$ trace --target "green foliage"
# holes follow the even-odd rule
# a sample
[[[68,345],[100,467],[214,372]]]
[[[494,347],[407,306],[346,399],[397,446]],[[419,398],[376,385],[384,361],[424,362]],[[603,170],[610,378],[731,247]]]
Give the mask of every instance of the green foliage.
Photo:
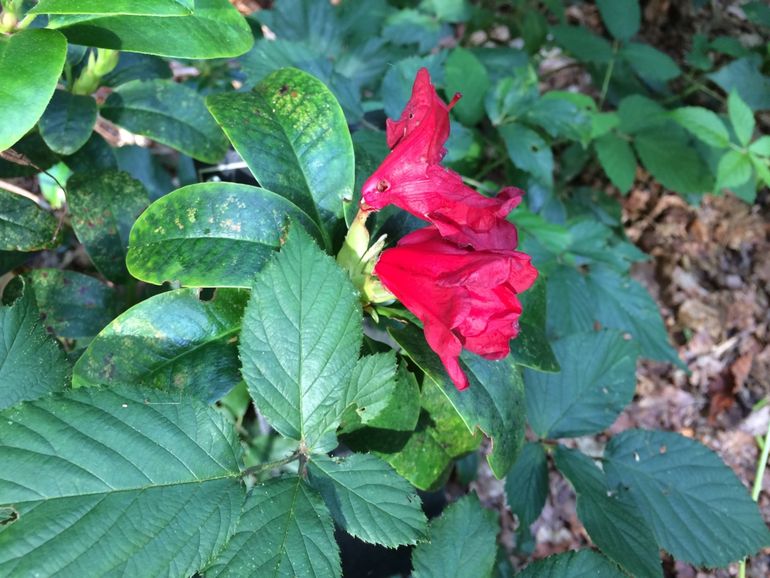
[[[96,102],[91,96],[77,95],[57,89],[39,121],[39,128],[41,136],[52,151],[64,155],[72,154],[83,146],[91,135],[97,116],[97,107]]]
[[[590,576],[596,578],[617,578],[619,571],[615,565],[602,555],[589,549],[583,549],[555,555],[528,565],[519,575],[523,578],[559,578],[563,576]]]
[[[51,213],[47,212],[31,199],[0,189],[0,250],[9,251],[33,251],[51,247],[56,245],[58,241],[58,221]]]
[[[529,530],[530,526],[539,516],[545,504],[549,488],[547,456],[542,445],[533,442],[529,442],[524,445],[521,453],[506,478],[505,488],[507,503],[512,513],[516,514],[519,524],[517,531],[517,549],[531,552],[534,548],[535,541]]]

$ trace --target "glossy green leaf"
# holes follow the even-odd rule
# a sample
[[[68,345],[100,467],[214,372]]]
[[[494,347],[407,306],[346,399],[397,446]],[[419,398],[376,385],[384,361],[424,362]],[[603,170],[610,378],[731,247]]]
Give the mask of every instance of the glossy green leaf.
[[[189,398],[180,403],[179,395],[139,388],[77,389],[3,411],[0,418],[0,449],[5,467],[0,486],[0,505],[13,507],[19,518],[0,532],[0,571],[3,575],[75,577],[101,576],[117,572],[129,575],[190,576],[223,546],[235,527],[245,495],[240,479],[240,444],[231,424],[217,411]]]
[[[577,513],[593,542],[608,556],[632,575],[639,578],[662,578],[663,574],[658,546],[652,532],[634,503],[629,500],[621,493],[610,491],[603,473],[592,461],[589,457],[575,450],[558,445],[554,453],[556,465],[573,486],[577,495]]]
[[[702,107],[689,106],[677,109],[671,112],[671,117],[700,140],[713,147],[722,148],[729,146],[730,140],[730,136],[724,123],[718,115],[712,111]]]
[[[0,35],[0,76],[3,80],[3,88],[0,92],[0,117],[5,119],[0,125],[0,151],[10,148],[32,128],[41,116],[53,94],[61,73],[65,61],[67,44],[65,38],[57,31],[42,29],[28,29],[9,35]]]
[[[188,15],[192,12],[191,7],[195,0],[112,0],[106,4],[103,0],[42,0],[29,12],[44,14],[71,14],[138,15],[162,17],[167,16],[179,16]]]
[[[554,160],[551,148],[537,132],[520,124],[513,123],[500,126],[498,130],[505,144],[508,154],[514,165],[522,170],[531,174],[536,180],[545,185],[551,185],[553,181]]]
[[[68,181],[67,198],[71,215],[72,226],[79,240],[84,246],[94,264],[105,277],[118,281],[127,280],[126,256],[131,228],[136,219],[149,203],[149,197],[141,182],[132,178],[128,173],[111,170],[75,173]]]
[[[600,164],[611,181],[624,195],[629,192],[634,182],[637,165],[636,158],[629,142],[609,132],[597,139],[594,144]]]
[[[301,208],[326,230],[334,226],[343,217],[343,201],[353,199],[354,171],[353,147],[343,112],[329,89],[313,76],[296,69],[286,68],[275,72],[264,79],[249,93],[215,95],[206,99],[209,109],[261,185],[287,198]]]
[[[412,553],[413,578],[463,578],[472,576],[480,578],[485,578],[491,575],[496,555],[496,539],[499,528],[498,516],[495,512],[484,509],[474,493],[462,498],[444,510],[441,516],[430,523],[430,541],[418,545]]]
[[[728,99],[728,111],[730,120],[737,137],[739,141],[744,147],[749,144],[755,128],[755,121],[753,112],[743,100],[737,91],[734,90],[730,92]]]
[[[63,159],[63,163],[74,172],[87,172],[99,170],[118,169],[115,149],[110,146],[105,139],[95,132],[92,132],[90,137],[86,143],[73,154]]]
[[[410,379],[398,382],[404,384],[404,397],[395,394],[393,407],[389,408],[373,422],[374,427],[367,427],[344,437],[346,445],[357,451],[370,451],[391,465],[397,472],[419,489],[427,491],[437,490],[447,479],[454,459],[477,449],[481,441],[481,434],[472,435],[456,411],[436,385],[428,380],[422,394],[410,373]],[[414,423],[399,422],[394,414],[381,426],[377,425],[378,420],[385,420],[389,412],[396,414],[399,410],[408,415],[412,413],[410,404],[399,401],[411,394],[408,401],[418,400],[419,419],[414,418]]]
[[[47,335],[40,317],[33,292],[28,288],[22,288],[22,294],[12,303],[0,306],[0,410],[12,406],[22,401],[33,400],[51,392],[60,391],[69,384],[70,368],[65,355],[54,339]]]
[[[373,455],[354,454],[340,461],[322,455],[314,456],[308,464],[309,482],[322,495],[336,522],[350,534],[366,542],[392,547],[415,544],[427,536],[427,519],[422,511],[420,499],[410,484],[395,473],[389,465]]]
[[[110,94],[101,109],[102,116],[129,131],[146,136],[204,162],[217,163],[223,158],[227,149],[227,140],[205,107],[203,97],[192,88],[164,79],[138,80],[121,85]]]
[[[247,499],[235,534],[204,573],[207,578],[240,578],[246,576],[269,576],[275,578],[341,578],[341,566],[338,547],[334,537],[334,526],[331,517],[320,496],[299,477],[285,477],[270,480],[253,488]]]
[[[445,85],[446,93],[450,97],[456,93],[461,93],[462,97],[452,109],[457,118],[465,125],[472,126],[479,122],[484,117],[484,102],[486,93],[490,86],[490,82],[488,74],[482,63],[469,51],[458,46],[451,53],[447,59],[445,66]]]
[[[118,311],[118,300],[116,291],[111,287],[91,276],[71,271],[44,268],[34,269],[25,274],[25,278],[33,291],[45,326],[49,326],[57,337],[68,339],[87,339],[96,335],[114,318]]]
[[[49,16],[49,26],[60,30],[71,43],[132,52],[137,52],[169,57],[197,59],[235,57],[245,52],[253,45],[253,37],[246,21],[227,0],[180,0],[163,2],[166,7],[161,17],[155,16],[155,9],[160,2],[149,0],[132,1],[124,0],[117,4],[100,2],[92,0],[86,4],[101,6],[96,13],[77,15],[66,13]],[[57,0],[57,6],[77,5],[65,0]],[[122,10],[130,13],[117,13]]]
[[[618,567],[609,560],[597,552],[587,549],[578,550],[550,556],[544,559],[531,563],[517,576],[521,578],[563,578],[567,576],[577,578],[617,578],[622,575]]]
[[[546,323],[546,289],[544,280],[541,275],[533,286],[519,296],[523,311],[519,321],[519,335],[510,342],[511,348],[511,359],[515,364],[542,371],[554,372],[559,370],[559,364],[552,350],[545,331]]]
[[[635,43],[628,43],[621,49],[621,54],[631,66],[638,75],[647,80],[652,80],[665,82],[673,79],[681,75],[681,71],[673,59],[666,54],[647,44]]]
[[[721,567],[747,556],[770,544],[770,533],[755,503],[732,470],[712,451],[698,442],[675,433],[659,431],[627,430],[612,439],[606,448],[603,462],[610,488],[624,491],[635,504],[652,529],[659,544],[679,560],[699,566]]]
[[[574,437],[599,432],[612,424],[619,414],[632,399],[636,383],[635,374],[638,344],[625,338],[620,331],[605,330],[601,332],[572,334],[553,343],[553,347],[561,366],[561,372],[553,375],[525,369],[527,416],[534,431],[542,438]]]
[[[278,432],[287,437],[302,441],[312,449],[323,434],[335,428],[342,413],[340,407],[347,383],[352,374],[362,342],[362,315],[357,293],[346,275],[329,256],[325,255],[301,228],[294,226],[280,252],[257,274],[243,321],[240,350],[244,378],[258,410]]]
[[[39,122],[39,131],[46,143],[54,152],[65,155],[71,154],[78,150],[87,142],[92,132],[97,116],[97,109],[96,102],[91,96],[77,95],[57,89],[54,94]]]
[[[389,332],[408,355],[440,389],[466,424],[470,433],[479,429],[492,440],[492,450],[487,457],[491,469],[498,478],[502,478],[514,463],[524,442],[525,415],[524,398],[524,385],[519,371],[509,359],[494,362],[466,352],[461,357],[470,385],[468,389],[460,392],[454,387],[438,357],[427,345],[421,331],[413,325]]]
[[[529,442],[524,445],[521,453],[506,477],[505,484],[505,490],[508,506],[518,519],[517,538],[516,545],[518,550],[534,551],[534,538],[530,531],[530,527],[540,515],[549,492],[548,466],[546,453],[542,445],[534,442]]]
[[[130,234],[127,264],[132,275],[147,282],[161,284],[167,281],[177,281],[183,285],[197,287],[250,287],[255,275],[279,247],[290,223],[303,227],[318,239],[321,235],[318,228],[309,217],[289,201],[267,190],[247,185],[220,182],[216,183],[201,183],[183,187],[155,201],[137,220]]]
[[[118,58],[118,62],[114,69],[102,77],[101,83],[105,86],[116,87],[134,80],[148,80],[162,78],[172,78],[172,72],[168,62],[158,57],[139,53],[121,52]]]
[[[614,38],[623,41],[627,41],[631,38],[636,35],[639,30],[641,21],[641,12],[639,0],[597,0],[597,5],[599,9],[603,22]]]
[[[73,387],[100,385],[140,385],[176,392],[182,390],[200,399],[215,401],[224,395],[240,381],[240,366],[236,344],[248,292],[242,290],[220,289],[211,301],[202,301],[197,291],[192,289],[181,289],[159,294],[139,303],[121,315],[111,323],[94,339],[74,367]]]
[[[43,209],[31,199],[0,189],[0,250],[29,252],[56,246],[58,239],[59,224],[55,216],[50,212]]]
[[[657,128],[647,129],[637,134],[634,143],[636,150],[643,165],[663,186],[680,193],[700,193],[710,191],[713,185],[708,168],[688,141],[669,126],[662,126]]]

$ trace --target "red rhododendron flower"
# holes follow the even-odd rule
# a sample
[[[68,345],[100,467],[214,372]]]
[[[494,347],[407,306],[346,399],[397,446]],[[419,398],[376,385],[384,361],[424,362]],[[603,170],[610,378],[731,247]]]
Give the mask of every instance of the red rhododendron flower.
[[[387,141],[393,150],[363,186],[362,193],[364,208],[378,210],[391,203],[434,224],[445,237],[461,245],[482,249],[511,249],[517,245],[517,234],[514,225],[506,221],[504,217],[519,203],[521,191],[512,187],[505,188],[494,198],[485,197],[464,184],[460,175],[438,165],[445,153],[444,145],[449,135],[449,111],[458,96],[448,105],[440,99],[430,81],[428,71],[424,68],[419,71],[413,87],[412,96],[398,121],[387,120]]]
[[[526,254],[512,250],[506,251],[473,250],[446,240],[436,228],[428,227],[409,234],[401,239],[397,246],[383,252],[374,269],[382,284],[423,322],[426,339],[430,347],[437,353],[458,390],[464,390],[469,383],[459,363],[459,356],[463,348],[492,360],[502,359],[510,353],[509,341],[517,335],[521,306],[516,295],[530,287],[538,275]]]

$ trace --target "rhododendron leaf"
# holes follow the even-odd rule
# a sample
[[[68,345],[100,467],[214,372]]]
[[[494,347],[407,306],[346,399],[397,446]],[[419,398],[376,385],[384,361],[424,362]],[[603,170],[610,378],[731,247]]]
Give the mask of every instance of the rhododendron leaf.
[[[0,94],[0,114],[4,120],[0,124],[0,152],[10,148],[32,128],[44,112],[54,92],[64,64],[67,50],[66,40],[59,32],[45,29],[29,29],[19,31],[9,36],[4,33],[0,38],[0,76],[3,80],[3,88]]]
[[[634,503],[630,501],[625,493],[610,491],[603,473],[592,461],[589,457],[577,451],[558,445],[554,453],[556,465],[573,486],[577,495],[577,513],[593,542],[608,556],[632,575],[641,578],[655,578],[663,576],[659,549],[652,532]]]
[[[155,201],[138,219],[131,232],[127,263],[130,272],[139,279],[157,284],[172,280],[191,287],[250,287],[255,273],[260,270],[280,246],[287,226],[292,222],[296,228],[301,226],[317,239],[322,238],[318,226],[300,209],[288,200],[265,189],[234,183],[210,183],[189,184]]]
[[[492,450],[488,456],[489,465],[496,476],[501,479],[514,463],[524,442],[525,415],[524,386],[521,375],[511,360],[507,358],[500,361],[490,361],[466,352],[460,356],[470,383],[469,389],[458,391],[450,379],[437,355],[428,347],[420,330],[412,325],[402,329],[388,331],[406,353],[426,374],[445,395],[471,432],[479,429],[492,440]]]
[[[675,433],[659,431],[627,430],[612,439],[606,447],[603,463],[610,489],[624,492],[634,503],[652,529],[659,545],[678,559],[698,566],[721,567],[749,555],[770,544],[770,533],[756,504],[735,474],[715,453],[700,443]],[[692,523],[695,515],[698,522]]]
[[[205,576],[215,578],[240,578],[244,576],[270,576],[274,578],[337,578],[342,576],[338,544],[334,538],[334,524],[321,496],[298,476],[273,479],[254,487],[246,500],[238,527],[226,546],[205,570]]]
[[[58,221],[52,213],[43,209],[31,199],[0,189],[0,250],[23,251],[28,252],[53,247],[58,243]]]
[[[528,370],[524,374],[526,388],[527,414],[530,424],[536,433],[543,438],[573,437],[599,432],[613,423],[617,416],[632,399],[635,389],[635,374],[638,344],[631,340],[626,340],[620,331],[606,330],[601,332],[581,333],[570,335],[553,343],[553,347],[561,366],[561,373],[549,374]]]
[[[247,51],[253,45],[253,37],[247,22],[227,0],[179,0],[172,2],[123,0],[116,4],[93,0],[75,3],[68,0],[48,0],[37,7],[37,12],[49,13],[49,27],[60,29],[71,43],[132,52],[137,52],[179,58],[220,58],[237,56]],[[162,18],[155,15],[160,7]]]
[[[72,216],[72,225],[79,240],[85,247],[94,264],[105,277],[118,281],[125,281],[128,277],[125,260],[131,228],[136,219],[149,203],[149,196],[141,182],[131,177],[128,173],[111,170],[77,173],[68,180],[67,198]]]
[[[223,546],[235,527],[245,495],[240,476],[240,443],[232,426],[217,410],[180,394],[133,387],[79,389],[6,409],[0,416],[0,453],[5,467],[0,485],[0,506],[13,506],[19,517],[0,531],[0,574],[7,576],[53,576],[62,577],[102,576],[117,572],[129,575],[191,576]]]
[[[322,226],[327,237],[342,217],[345,202],[352,202],[355,176],[353,146],[344,115],[334,96],[324,84],[313,76],[294,68],[285,68],[272,73],[257,84],[251,92],[214,95],[206,99],[209,109],[260,184],[292,201]]]
[[[613,562],[599,553],[589,549],[578,550],[550,556],[546,558],[529,564],[522,572],[517,575],[521,578],[561,578],[567,576],[599,578],[619,578],[620,570]]]
[[[498,513],[483,508],[476,494],[469,494],[446,508],[440,517],[430,523],[430,541],[418,545],[414,550],[412,556],[414,578],[439,578],[472,576],[480,578],[486,578],[491,575],[496,555],[496,538],[499,531]]]
[[[258,410],[279,433],[292,439],[303,441],[312,449],[324,433],[333,430],[339,422],[342,412],[341,406],[346,387],[354,369],[362,341],[362,314],[357,292],[347,276],[329,256],[325,255],[301,227],[293,226],[280,252],[257,274],[243,321],[240,350],[244,378]]]
[[[70,367],[63,351],[52,337],[48,336],[40,317],[33,292],[30,288],[22,285],[20,295],[11,303],[0,306],[0,334],[3,338],[0,342],[0,409],[12,406],[22,401],[36,399],[48,393],[62,390],[69,383]],[[7,289],[3,299],[8,298]]]
[[[309,482],[324,498],[336,522],[350,534],[366,542],[392,547],[403,545],[412,545],[427,535],[427,521],[421,507],[421,502],[414,489],[407,481],[395,473],[387,463],[372,455],[353,454],[340,462],[323,455],[314,456],[308,463]]]
[[[398,421],[394,416],[384,424],[364,428],[344,437],[345,444],[357,451],[370,451],[388,463],[401,475],[421,490],[430,491],[438,489],[447,479],[454,459],[478,448],[482,440],[481,434],[472,435],[458,414],[437,386],[428,380],[422,394],[413,376],[409,375],[409,379],[405,381],[404,396],[411,394],[411,399],[418,401],[419,420],[415,417],[411,424]],[[388,411],[411,413],[411,404],[402,409],[398,397],[394,397],[394,406],[385,411],[380,417],[386,419]]]
[[[106,100],[100,111],[104,117],[132,132],[146,136],[204,162],[216,163],[222,160],[227,149],[227,140],[205,107],[202,96],[192,88],[166,79],[133,80],[116,88]]]
[[[539,516],[545,504],[549,489],[548,468],[547,458],[543,445],[535,442],[528,442],[524,446],[522,451],[506,477],[505,486],[507,501],[512,513],[516,514],[519,523],[516,534],[517,538],[516,545],[517,550],[530,553],[534,550],[535,542],[530,530],[530,526]]]
[[[67,91],[57,90],[54,94],[39,122],[40,135],[54,152],[65,155],[72,154],[83,146],[89,138],[97,118],[97,105],[93,97],[85,95],[75,95]]]
[[[511,349],[511,360],[516,364],[541,371],[556,372],[560,370],[559,363],[554,354],[546,334],[546,287],[545,280],[541,275],[530,288],[519,296],[523,311],[519,321],[519,335],[510,343]]]
[[[240,381],[240,366],[236,342],[248,294],[246,290],[219,289],[212,300],[202,301],[196,289],[181,289],[156,295],[139,303],[115,319],[94,339],[75,365],[72,386],[113,385],[144,385],[176,392],[180,390],[210,402],[218,400]]]
[[[89,339],[101,331],[118,313],[118,295],[114,288],[89,275],[66,270],[42,268],[29,271],[23,275],[33,291],[41,314],[45,319],[45,324],[51,327],[56,337],[70,339]]]

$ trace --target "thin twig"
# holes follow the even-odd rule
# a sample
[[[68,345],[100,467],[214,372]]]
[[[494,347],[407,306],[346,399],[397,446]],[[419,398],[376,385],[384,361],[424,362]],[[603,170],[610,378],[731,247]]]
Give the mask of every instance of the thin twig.
[[[36,203],[41,208],[45,210],[51,210],[50,205],[45,200],[41,199],[32,193],[18,186],[4,180],[0,180],[0,188],[12,193],[22,196]]]

